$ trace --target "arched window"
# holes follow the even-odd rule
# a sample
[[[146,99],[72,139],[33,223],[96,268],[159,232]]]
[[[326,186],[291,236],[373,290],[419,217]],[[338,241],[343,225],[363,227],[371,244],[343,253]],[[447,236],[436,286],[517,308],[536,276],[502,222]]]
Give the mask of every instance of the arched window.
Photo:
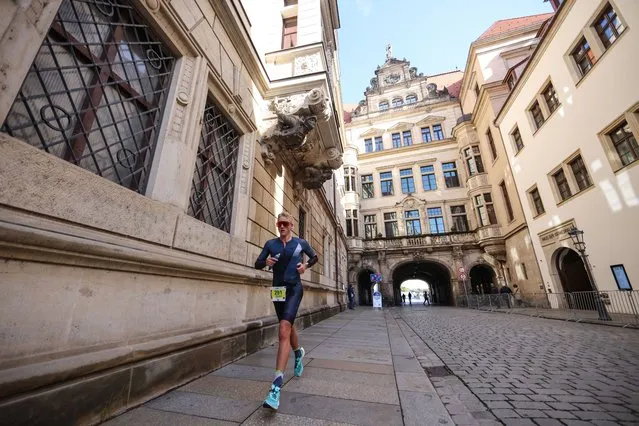
[[[389,104],[388,101],[383,101],[379,103],[379,110],[382,111],[387,110],[389,108]]]
[[[401,98],[395,98],[394,100],[393,98],[392,105],[394,107],[398,107],[403,105],[403,99]]]
[[[417,102],[417,97],[415,94],[411,94],[406,97],[406,103],[408,104],[412,104]]]

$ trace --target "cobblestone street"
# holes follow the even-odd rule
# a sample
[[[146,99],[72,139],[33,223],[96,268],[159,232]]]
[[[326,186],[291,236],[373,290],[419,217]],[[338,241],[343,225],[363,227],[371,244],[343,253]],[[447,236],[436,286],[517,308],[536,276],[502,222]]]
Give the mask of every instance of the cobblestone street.
[[[490,418],[483,405],[498,419],[507,425],[639,425],[639,331],[612,327],[451,308],[419,307],[398,308],[394,313],[410,344],[415,344],[416,332],[455,375],[430,376],[432,381],[456,424],[477,424],[481,418]]]

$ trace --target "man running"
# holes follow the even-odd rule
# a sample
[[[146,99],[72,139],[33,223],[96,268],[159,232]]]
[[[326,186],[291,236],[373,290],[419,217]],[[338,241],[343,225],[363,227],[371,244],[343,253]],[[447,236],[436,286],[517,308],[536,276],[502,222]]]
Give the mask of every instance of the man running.
[[[285,301],[273,301],[279,322],[279,345],[276,363],[275,378],[263,406],[275,410],[279,408],[280,390],[284,382],[284,373],[288,359],[289,351],[293,348],[295,356],[294,375],[298,377],[302,375],[305,350],[300,346],[294,323],[295,319],[303,294],[303,288],[300,276],[318,261],[318,257],[307,241],[294,237],[292,233],[294,222],[293,216],[283,211],[277,217],[277,227],[281,237],[267,241],[255,264],[255,269],[263,269],[266,265],[273,268],[273,287],[286,287]],[[303,263],[303,252],[309,257],[308,262]]]

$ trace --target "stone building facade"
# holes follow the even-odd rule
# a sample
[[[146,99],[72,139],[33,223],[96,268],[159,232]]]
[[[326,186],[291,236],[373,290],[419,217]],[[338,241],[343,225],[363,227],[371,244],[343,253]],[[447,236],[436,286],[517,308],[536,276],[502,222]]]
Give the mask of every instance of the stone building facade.
[[[89,424],[98,422],[277,340],[277,323],[269,295],[270,271],[255,271],[253,263],[265,241],[276,236],[275,216],[284,209],[296,216],[296,234],[307,239],[319,254],[320,263],[303,276],[305,293],[297,324],[302,328],[342,309],[346,279],[346,244],[340,185],[344,132],[336,34],[340,21],[335,0],[264,1],[238,0],[113,0],[35,0],[4,3],[0,23],[0,276],[0,418],[16,424]]]
[[[382,274],[381,290],[385,304],[398,304],[400,300],[400,284],[408,278],[422,279],[430,284],[434,303],[454,305],[458,297],[472,292],[489,293],[504,283],[505,244],[497,224],[492,222],[494,211],[489,196],[478,205],[471,202],[477,185],[473,172],[479,159],[461,157],[462,150],[478,137],[468,117],[463,114],[458,95],[464,73],[456,71],[425,77],[407,61],[394,58],[389,45],[385,63],[377,69],[364,98],[349,116],[351,121],[346,124],[347,147],[344,154],[346,227],[349,247],[349,283],[356,287],[360,304],[371,304],[370,274]]]

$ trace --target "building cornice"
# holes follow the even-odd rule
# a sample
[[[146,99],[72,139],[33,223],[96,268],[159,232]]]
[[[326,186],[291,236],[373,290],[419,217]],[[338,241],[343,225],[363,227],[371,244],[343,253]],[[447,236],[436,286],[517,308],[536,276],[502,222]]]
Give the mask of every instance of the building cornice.
[[[554,16],[547,31],[543,36],[533,52],[529,61],[524,68],[517,82],[495,119],[494,123],[498,128],[505,115],[510,109],[515,99],[521,91],[523,86],[528,79],[538,63],[563,22],[574,5],[576,0],[565,0],[562,4]]]

